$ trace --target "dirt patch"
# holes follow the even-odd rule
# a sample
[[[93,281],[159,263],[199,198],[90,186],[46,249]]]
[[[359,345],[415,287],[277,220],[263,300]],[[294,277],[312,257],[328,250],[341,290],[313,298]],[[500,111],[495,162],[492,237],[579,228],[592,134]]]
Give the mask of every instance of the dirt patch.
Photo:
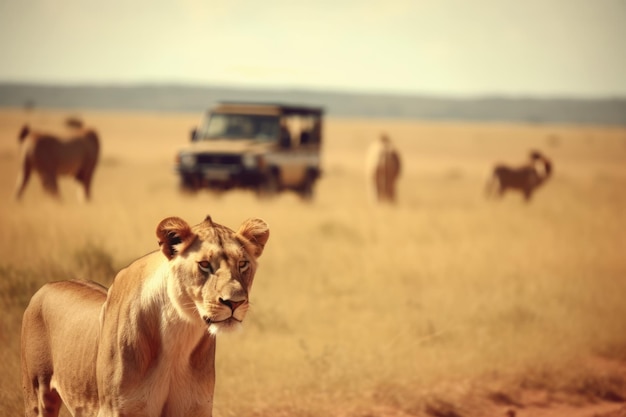
[[[457,403],[439,399],[425,399],[421,406],[405,409],[387,406],[375,406],[368,409],[337,410],[331,414],[336,417],[499,417],[626,417],[626,362],[594,357],[579,365],[585,369],[585,378],[574,384],[565,384],[561,387],[537,388],[533,386],[526,386],[511,391],[503,390],[496,390],[485,393],[470,393]]]
[[[492,393],[489,399],[496,405],[490,410],[486,410],[484,416],[530,417],[626,417],[626,362],[612,360],[600,357],[592,357],[583,365],[591,371],[586,379],[572,386],[567,386],[559,391],[538,390],[524,389],[517,398],[513,399],[501,393]]]

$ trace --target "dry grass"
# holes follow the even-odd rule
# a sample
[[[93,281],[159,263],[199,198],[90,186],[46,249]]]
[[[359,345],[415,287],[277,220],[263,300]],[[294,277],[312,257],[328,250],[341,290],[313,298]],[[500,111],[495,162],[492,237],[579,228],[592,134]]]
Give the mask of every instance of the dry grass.
[[[19,374],[19,330],[21,314],[31,294],[44,282],[81,276],[109,284],[114,271],[157,246],[154,230],[160,219],[173,214],[197,223],[207,214],[234,229],[245,217],[260,216],[270,223],[272,233],[257,276],[253,294],[254,305],[243,332],[219,337],[214,415],[219,417],[270,415],[310,416],[329,415],[384,415],[390,410],[411,414],[476,415],[478,391],[492,401],[514,401],[518,390],[535,383],[549,389],[591,392],[623,389],[619,378],[598,378],[577,364],[598,353],[623,359],[626,348],[626,233],[626,130],[592,127],[440,124],[395,121],[329,120],[326,127],[325,174],[313,204],[305,204],[289,193],[271,201],[259,201],[249,192],[236,192],[219,196],[206,193],[191,197],[178,194],[172,168],[174,151],[184,144],[197,115],[81,113],[86,124],[98,127],[103,141],[103,157],[95,178],[93,204],[76,202],[74,184],[67,180],[62,183],[63,204],[48,200],[35,178],[20,204],[11,201],[17,167],[17,132],[26,115],[18,111],[0,111],[0,243],[0,362],[4,364],[0,388],[0,405],[6,415],[22,414]],[[483,188],[494,161],[522,163],[531,148],[543,149],[555,162],[555,177],[526,205],[518,194],[497,202],[484,199]],[[375,207],[368,202],[363,172],[366,145],[385,129],[405,155],[398,207]],[[29,115],[33,126],[59,127],[67,113],[42,112]]]

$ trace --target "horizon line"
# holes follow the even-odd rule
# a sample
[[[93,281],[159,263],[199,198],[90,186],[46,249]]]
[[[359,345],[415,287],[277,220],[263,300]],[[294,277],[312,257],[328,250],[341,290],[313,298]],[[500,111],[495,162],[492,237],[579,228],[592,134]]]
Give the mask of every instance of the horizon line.
[[[162,87],[193,88],[265,92],[293,92],[302,93],[392,97],[444,99],[465,101],[493,99],[518,100],[566,100],[589,101],[621,101],[626,100],[626,95],[558,93],[547,93],[543,94],[533,93],[509,92],[460,93],[427,91],[419,92],[414,91],[402,92],[387,90],[371,90],[348,88],[344,89],[332,87],[280,86],[267,86],[248,84],[220,83],[209,83],[197,81],[64,81],[40,81],[6,80],[0,79],[0,85],[64,88],[127,88],[148,87],[157,88]]]

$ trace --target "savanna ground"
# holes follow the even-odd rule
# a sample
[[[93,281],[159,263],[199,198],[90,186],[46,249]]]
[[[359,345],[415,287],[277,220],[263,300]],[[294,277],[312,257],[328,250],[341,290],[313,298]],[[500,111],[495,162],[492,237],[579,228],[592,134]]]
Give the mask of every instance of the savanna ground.
[[[0,406],[3,415],[23,415],[19,363],[19,331],[22,313],[32,293],[46,281],[83,277],[109,285],[116,271],[157,246],[154,230],[161,219],[174,214],[196,224],[210,213],[214,220],[235,229],[247,216],[263,217],[271,226],[271,238],[261,260],[252,295],[253,306],[241,332],[219,336],[214,416],[414,416],[465,417],[478,416],[619,415],[626,393],[626,129],[576,126],[435,123],[380,120],[328,119],[325,127],[324,174],[312,203],[307,204],[291,193],[261,202],[251,193],[180,195],[172,166],[176,150],[187,143],[189,129],[199,120],[196,114],[167,114],[36,111],[0,110],[0,257]],[[100,131],[103,153],[95,177],[91,204],[79,203],[73,181],[62,181],[63,203],[50,201],[34,177],[20,204],[12,200],[17,169],[17,133],[24,120],[36,127],[60,130],[62,120],[73,113]],[[554,162],[555,174],[528,205],[516,193],[499,200],[486,200],[483,189],[494,162],[523,163],[531,148],[544,151]],[[402,151],[404,166],[396,207],[377,207],[368,200],[363,169],[366,148],[384,130]]]

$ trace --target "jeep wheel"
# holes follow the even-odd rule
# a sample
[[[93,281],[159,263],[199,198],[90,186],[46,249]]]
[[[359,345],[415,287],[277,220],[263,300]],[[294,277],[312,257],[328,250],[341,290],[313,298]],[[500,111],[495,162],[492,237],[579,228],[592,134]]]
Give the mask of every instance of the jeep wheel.
[[[269,172],[266,176],[262,183],[258,187],[257,191],[259,197],[264,198],[270,198],[274,196],[278,193],[279,189],[279,180],[277,172]]]
[[[316,181],[315,175],[309,171],[306,176],[304,181],[298,192],[301,198],[306,201],[310,201],[313,199],[314,193],[315,179]]]
[[[200,187],[200,182],[198,178],[194,176],[190,175],[180,176],[179,190],[185,193],[194,193],[198,191]]]

